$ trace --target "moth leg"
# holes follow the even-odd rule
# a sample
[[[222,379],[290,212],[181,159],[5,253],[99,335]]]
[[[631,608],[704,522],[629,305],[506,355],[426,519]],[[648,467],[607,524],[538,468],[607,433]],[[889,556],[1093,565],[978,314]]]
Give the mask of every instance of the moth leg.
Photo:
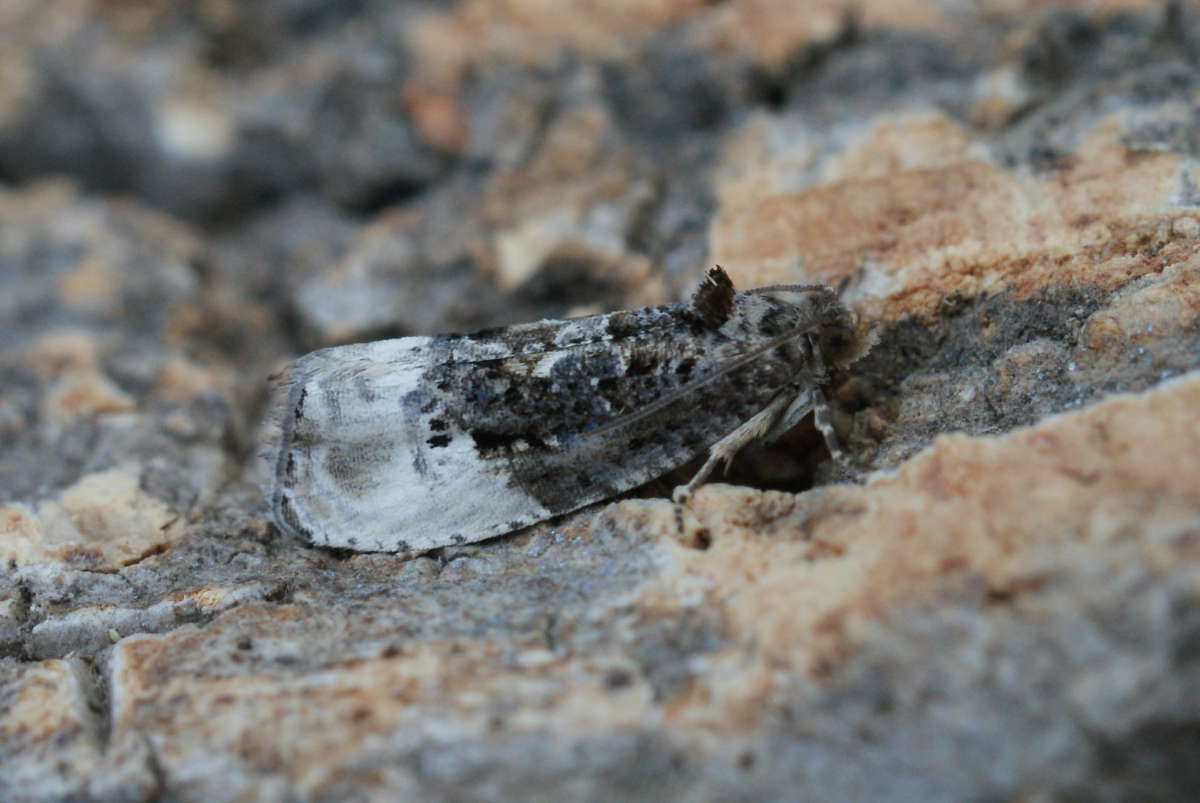
[[[815,384],[810,388],[811,398],[811,408],[814,414],[814,421],[815,425],[822,435],[832,458],[838,463],[844,466],[848,465],[848,458],[841,448],[835,431],[833,427],[831,410],[819,384]],[[826,369],[818,338],[810,333],[809,338],[809,348],[816,376],[823,379],[826,375]]]
[[[762,437],[765,442],[771,442],[779,438],[798,424],[814,407],[814,392],[819,393],[814,387],[806,387],[802,386],[797,389],[796,394],[786,410],[775,423],[771,430]]]
[[[673,493],[673,499],[676,504],[684,504],[698,486],[704,482],[720,462],[724,462],[726,468],[740,449],[750,443],[763,438],[767,433],[772,431],[776,424],[789,408],[792,398],[782,394],[776,396],[768,405],[741,425],[710,447],[708,459],[688,484],[684,486],[677,487]]]
[[[811,411],[814,417],[814,424],[822,435],[832,458],[841,463],[847,462],[847,456],[840,446],[838,437],[832,423],[831,410],[821,389],[817,386],[813,385],[797,393],[791,404],[772,429],[762,438],[766,443],[777,439],[793,428]]]
[[[819,388],[815,387],[811,389],[812,395],[812,407],[815,425],[822,435],[832,458],[840,464],[845,465],[848,461],[846,453],[841,449],[836,432],[833,427],[831,410],[823,393]]]

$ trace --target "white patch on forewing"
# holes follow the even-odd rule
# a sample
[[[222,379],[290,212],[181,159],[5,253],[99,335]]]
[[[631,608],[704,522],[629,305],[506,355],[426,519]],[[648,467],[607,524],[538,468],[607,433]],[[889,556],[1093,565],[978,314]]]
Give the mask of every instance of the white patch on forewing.
[[[451,439],[445,447],[431,447],[427,442],[431,433],[424,413],[404,403],[430,365],[412,353],[427,346],[426,338],[408,338],[320,351],[320,371],[312,372],[314,359],[304,358],[308,378],[302,420],[296,425],[308,447],[291,446],[294,481],[284,492],[300,522],[316,543],[360,550],[427,550],[455,543],[477,541],[550,516],[544,506],[507,481],[509,475],[505,461],[481,459],[469,434],[450,429],[442,433]],[[366,462],[351,487],[330,472],[330,455],[340,451],[354,457],[361,452]],[[363,388],[374,398],[363,399]]]
[[[530,372],[531,376],[536,377],[547,378],[552,376],[554,367],[559,364],[562,360],[570,358],[570,352],[550,352],[539,359]]]

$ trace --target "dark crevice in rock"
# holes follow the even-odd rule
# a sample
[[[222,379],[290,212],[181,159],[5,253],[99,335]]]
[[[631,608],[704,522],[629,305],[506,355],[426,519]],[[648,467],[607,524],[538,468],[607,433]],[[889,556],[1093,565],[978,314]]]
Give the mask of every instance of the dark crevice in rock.
[[[1116,346],[1114,353],[1092,353],[1078,342],[1087,317],[1107,306],[1112,294],[1090,288],[1058,287],[1019,301],[1007,294],[948,299],[938,319],[907,318],[881,328],[875,348],[846,371],[835,376],[827,389],[842,444],[854,469],[848,472],[834,463],[809,417],[774,444],[747,446],[726,473],[716,472],[712,480],[769,490],[804,491],[816,485],[853,480],[870,470],[895,467],[943,433],[962,432],[976,436],[998,434],[1035,423],[1046,416],[1091,405],[1116,392],[1142,392],[1176,375],[1200,367],[1200,327],[1191,336],[1192,347],[1177,342],[1178,333],[1164,333],[1170,348],[1139,341]],[[636,495],[670,495],[662,488],[686,481],[694,469],[689,465]]]
[[[10,657],[22,662],[27,662],[32,660],[28,637],[32,624],[30,620],[30,609],[33,599],[33,593],[28,583],[10,568],[10,572],[14,617],[6,622],[0,619],[0,657]]]
[[[356,196],[342,206],[349,214],[368,221],[384,211],[410,202],[416,199],[431,186],[431,182],[418,180],[408,177],[397,177],[390,181],[362,188]]]
[[[605,310],[618,309],[628,291],[623,285],[605,276],[597,261],[583,256],[551,255],[541,265],[533,275],[512,294],[511,301],[520,309],[527,309],[535,316],[537,310],[550,317],[564,317],[572,308],[585,304],[594,304]]]
[[[697,52],[689,41],[683,28],[675,27],[660,32],[628,62],[603,62],[599,64],[603,95],[618,125],[629,138],[651,153],[669,155],[688,142],[716,134],[741,115],[747,102],[754,98],[760,82],[751,64],[740,55]]]
[[[937,435],[955,430],[977,435],[1003,432],[1095,399],[1099,389],[1072,376],[1078,355],[1078,334],[1087,317],[1105,305],[1107,294],[1087,288],[1055,288],[1028,300],[1015,300],[1006,294],[948,301],[941,317],[931,320],[909,318],[883,327],[873,350],[849,370],[834,394],[835,404],[853,419],[849,447],[882,437],[874,467],[889,467],[925,446]],[[1001,359],[1023,345],[1033,350],[1012,366],[1001,385],[996,373]],[[878,432],[878,415],[887,421],[886,430]]]
[[[79,596],[88,598],[60,611],[64,601],[46,598],[42,601],[43,613],[31,618],[24,629],[25,637],[21,659],[31,661],[78,656],[90,660],[111,646],[113,633],[120,637],[136,633],[167,634],[189,624],[202,628],[232,610],[248,605],[267,603],[284,605],[293,602],[294,587],[287,579],[258,578],[242,582],[262,584],[256,593],[236,597],[225,605],[207,608],[189,600],[171,603],[167,598],[149,606],[139,602],[148,597],[168,597],[180,591],[171,584],[169,572],[165,578],[155,578],[165,589],[136,582],[119,573],[114,576],[124,579],[129,588],[127,601],[120,603],[98,603],[90,600],[112,598],[112,593],[105,595],[102,587],[90,587],[86,572],[79,580]],[[72,615],[93,606],[93,613],[80,619]],[[115,577],[91,573],[96,577]]]
[[[772,111],[781,111],[789,105],[795,88],[829,65],[833,61],[853,50],[862,40],[863,33],[855,8],[846,9],[844,20],[836,36],[813,44],[807,44],[789,56],[778,70],[755,66],[749,74],[749,100],[751,104],[763,106]]]
[[[829,125],[845,120],[866,118],[879,113],[879,108],[903,108],[906,104],[935,105],[962,119],[969,100],[962,87],[966,76],[977,74],[983,67],[982,55],[963,45],[954,45],[941,38],[885,29],[862,33],[850,33],[848,46],[835,49],[790,75],[786,83],[786,109],[803,115],[805,119]]]
[[[169,785],[169,775],[159,751],[155,739],[151,738],[151,734],[141,731],[137,731],[130,736],[139,740],[144,746],[146,758],[146,765],[149,770],[156,788],[154,792],[164,800],[177,799],[177,796],[171,793]]]
[[[107,672],[103,670],[103,665],[111,665],[111,653],[99,662],[93,657],[79,659],[76,663],[78,667],[76,674],[83,688],[89,712],[94,718],[96,734],[102,753],[109,746],[112,733],[112,691],[110,678]]]
[[[1200,764],[1195,760],[1200,753],[1200,722],[1186,719],[1182,721],[1152,720],[1141,722],[1134,730],[1119,739],[1092,732],[1097,775],[1127,792],[1129,799],[1156,800],[1185,800],[1192,796],[1200,784]],[[1094,789],[1075,789],[1067,788],[1063,800],[1093,800]]]

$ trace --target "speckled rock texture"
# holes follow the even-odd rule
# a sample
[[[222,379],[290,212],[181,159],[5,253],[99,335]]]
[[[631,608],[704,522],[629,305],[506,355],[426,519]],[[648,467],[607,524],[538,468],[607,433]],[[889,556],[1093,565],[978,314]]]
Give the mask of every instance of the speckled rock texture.
[[[3,0],[0,4],[0,798],[6,801],[415,800],[1193,801],[1200,786],[1200,3],[889,0],[327,1],[311,0]],[[403,334],[445,332],[684,298],[714,262],[740,285],[826,281],[874,328],[874,350],[833,382],[829,393],[851,466],[837,469],[808,422],[772,447],[750,449],[679,511],[667,499],[688,469],[621,499],[481,544],[409,558],[317,550],[281,536],[267,520],[255,450],[269,375],[311,347]]]

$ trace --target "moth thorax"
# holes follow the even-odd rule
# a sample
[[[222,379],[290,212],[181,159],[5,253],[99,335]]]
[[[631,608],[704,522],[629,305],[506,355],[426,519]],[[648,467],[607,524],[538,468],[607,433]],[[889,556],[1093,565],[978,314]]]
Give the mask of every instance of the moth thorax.
[[[809,364],[813,358],[809,339],[803,331],[798,331],[794,337],[783,341],[774,350],[775,355],[778,360],[793,366],[803,366]]]

